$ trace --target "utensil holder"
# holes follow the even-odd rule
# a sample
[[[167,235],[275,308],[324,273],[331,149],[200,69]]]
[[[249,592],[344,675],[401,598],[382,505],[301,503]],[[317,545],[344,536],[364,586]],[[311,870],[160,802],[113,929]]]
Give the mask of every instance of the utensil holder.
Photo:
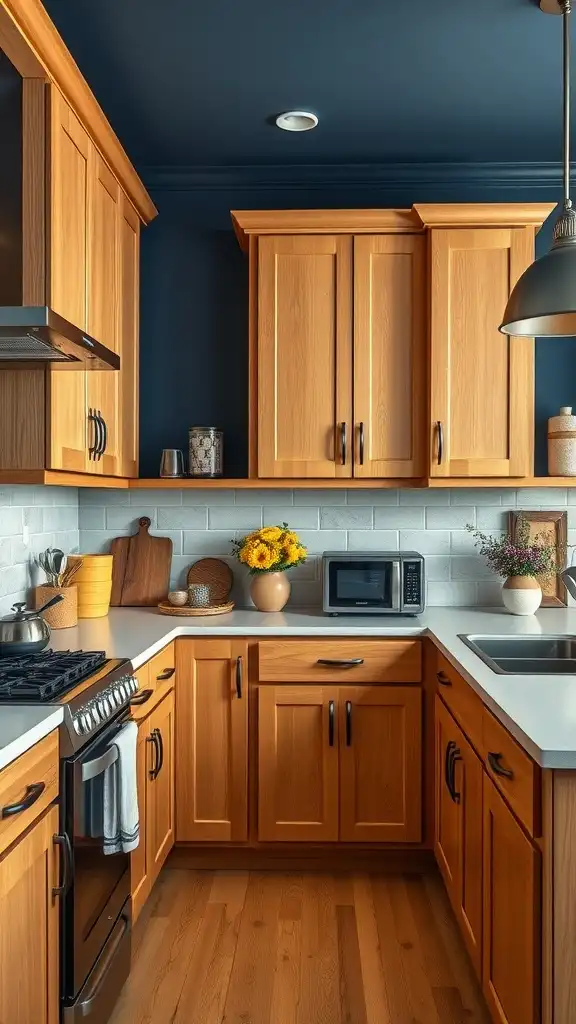
[[[36,587],[34,596],[35,608],[39,608],[54,596],[61,595],[63,600],[53,607],[42,613],[42,616],[51,629],[69,628],[78,625],[78,592],[76,584],[63,588],[52,587],[48,585],[41,585]]]

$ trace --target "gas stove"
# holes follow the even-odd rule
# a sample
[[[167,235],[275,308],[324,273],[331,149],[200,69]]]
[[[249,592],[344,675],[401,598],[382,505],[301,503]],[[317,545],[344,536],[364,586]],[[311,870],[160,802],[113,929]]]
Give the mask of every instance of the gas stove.
[[[0,704],[61,704],[64,709],[64,722],[60,735],[62,756],[68,756],[80,749],[110,723],[128,710],[131,700],[139,688],[130,661],[122,659],[108,659],[103,651],[95,652],[71,651],[61,652],[47,650],[36,654],[0,658]]]

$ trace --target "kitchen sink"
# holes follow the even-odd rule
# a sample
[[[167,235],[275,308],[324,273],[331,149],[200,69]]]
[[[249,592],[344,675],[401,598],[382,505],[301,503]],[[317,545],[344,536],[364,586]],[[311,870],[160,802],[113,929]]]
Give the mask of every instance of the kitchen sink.
[[[496,673],[505,674],[576,674],[576,636],[566,635],[511,635],[506,636],[496,635],[462,634],[458,637]]]

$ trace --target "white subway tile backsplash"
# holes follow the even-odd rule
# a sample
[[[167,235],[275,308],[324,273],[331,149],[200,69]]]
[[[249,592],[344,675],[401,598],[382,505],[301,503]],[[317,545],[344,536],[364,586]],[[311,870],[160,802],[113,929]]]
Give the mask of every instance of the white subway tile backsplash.
[[[449,556],[441,556],[427,555],[425,561],[425,573],[427,581],[448,581],[450,578],[450,564],[451,560]]]
[[[356,505],[385,506],[398,505],[400,492],[396,489],[390,489],[382,488],[378,489],[366,488],[368,489],[350,490],[347,491],[347,503],[350,505]]]
[[[182,505],[183,492],[180,488],[170,489],[166,488],[162,489],[144,488],[129,491],[129,504],[136,506],[165,506]],[[203,502],[194,501],[195,504],[203,504]],[[197,492],[191,491],[186,493],[194,494]]]
[[[199,557],[210,555],[220,556],[231,552],[234,530],[206,530],[202,531],[183,531],[183,554],[193,554]]]
[[[435,506],[446,506],[450,504],[450,493],[449,489],[425,489],[407,488],[409,489],[399,491],[399,504],[404,505]]]
[[[102,506],[84,505],[80,505],[79,510],[79,530],[104,530],[106,526],[106,508]]]
[[[482,581],[477,584],[477,594],[476,603],[481,607],[502,606],[502,581],[497,580],[493,581]]]
[[[276,505],[269,506],[265,505],[262,511],[262,515],[263,525],[280,525],[284,522],[288,523],[290,528],[295,530],[306,529],[318,529],[319,523],[319,509],[316,507],[301,506],[297,507],[290,505],[286,506]]]
[[[322,530],[344,529],[349,530],[370,530],[373,526],[373,507],[350,506],[323,506],[320,511],[320,526]]]
[[[114,505],[130,505],[130,492],[128,489],[100,488],[83,488],[79,490],[78,502],[80,506],[87,505],[103,505],[107,507]],[[131,493],[136,498],[140,491],[136,490]]]
[[[477,488],[464,488],[462,489],[455,489],[450,492],[451,496],[451,504],[455,506],[462,505],[468,506],[491,505],[498,505],[503,503],[505,497],[512,495],[514,499],[513,504],[515,504],[515,491],[511,489]]]
[[[20,538],[0,538],[0,568],[5,568],[16,561],[20,561],[22,559],[15,559],[12,554],[14,545],[21,543]]]
[[[540,507],[551,510],[567,505],[567,488],[557,487],[559,488],[552,487],[548,488],[521,488],[517,490],[517,504],[519,508],[525,507],[527,509]]]
[[[138,520],[143,517],[150,518],[152,527],[156,526],[157,518],[157,509],[152,506],[135,506],[113,505],[106,510],[106,530],[118,530],[122,531],[126,530],[130,533],[136,533],[138,525]]]
[[[298,532],[301,541],[311,554],[321,554],[325,551],[344,551],[347,547],[347,535],[345,531],[317,531],[303,530]]]
[[[473,535],[469,532],[464,530],[456,530],[451,532],[451,542],[450,546],[452,555],[458,555],[470,553],[474,553],[477,549],[475,544]]]
[[[281,506],[292,506],[294,502],[293,492],[290,490],[267,488],[269,489],[258,489],[236,490],[235,495],[235,500],[236,504],[244,506],[270,506],[274,505]],[[220,502],[219,500],[218,504],[226,504],[230,502]],[[207,504],[214,504],[211,500]],[[310,504],[317,504],[315,501]]]
[[[163,529],[178,530],[206,530],[208,523],[208,511],[207,507],[201,506],[173,506],[166,508],[157,508],[157,522],[159,530]]]
[[[31,506],[22,508],[22,518],[23,526],[27,527],[30,533],[35,533],[42,532],[44,528],[44,510],[38,506]],[[52,510],[46,509],[46,529],[51,529],[48,513]],[[76,509],[75,528],[78,528],[77,513]]]
[[[461,606],[466,607],[475,605],[477,598],[477,584],[473,582],[431,582],[427,584],[427,601],[430,606]]]
[[[510,508],[494,507],[485,506],[477,509],[477,517],[476,524],[478,529],[483,531],[488,530],[505,531],[508,527],[508,523]]]
[[[235,493],[232,489],[217,489],[212,491],[201,488],[199,489],[194,488],[182,491],[182,505],[234,505]],[[248,500],[241,504],[252,504]]]
[[[456,580],[482,580],[490,578],[494,579],[494,574],[484,559],[475,555],[457,555],[451,557],[451,579]]]
[[[13,536],[21,534],[23,522],[22,508],[9,506],[0,509],[0,536]]]
[[[327,505],[334,506],[341,505],[346,503],[346,490],[334,489],[305,489],[293,492],[293,500],[295,505],[307,505],[318,506]]]
[[[400,533],[400,548],[404,550],[414,550],[424,555],[431,554],[448,554],[450,550],[450,533],[445,530],[421,530],[416,531],[402,530]]]
[[[235,506],[208,508],[208,530],[254,531],[262,526],[262,508],[258,506]]]
[[[456,530],[465,529],[468,524],[475,525],[476,515],[476,508],[469,506],[460,507],[438,508],[434,507],[426,509],[426,529],[430,530],[443,529]]]
[[[80,531],[80,543],[79,548],[81,553],[90,554],[108,553],[110,549],[110,544],[115,537],[122,536],[128,536],[135,531],[128,529],[117,529],[108,531],[92,530],[84,530]]]
[[[356,530],[348,532],[348,549],[352,551],[394,551],[398,550],[399,544],[399,536],[398,531],[386,530]]]
[[[423,529],[425,524],[425,511],[424,507],[412,506],[396,506],[392,507],[378,507],[374,509],[374,529]]]

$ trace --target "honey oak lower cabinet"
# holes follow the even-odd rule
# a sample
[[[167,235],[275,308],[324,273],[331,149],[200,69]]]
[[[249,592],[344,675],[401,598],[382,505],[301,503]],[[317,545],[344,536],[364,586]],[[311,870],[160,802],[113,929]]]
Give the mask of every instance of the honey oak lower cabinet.
[[[170,690],[165,696],[139,725],[137,748],[137,777],[140,824],[140,843],[131,856],[131,883],[134,920],[138,916],[174,843],[175,831],[174,769],[175,759],[175,704],[174,691]]]
[[[59,904],[52,891],[59,883],[58,861],[53,840],[58,831],[59,816],[57,807],[51,807],[24,836],[6,851],[0,859],[0,994],[0,1021],[10,1024],[58,1024],[60,1018],[59,989]]]
[[[258,697],[258,838],[263,841],[418,842],[421,837],[421,745],[422,697],[420,687],[364,686],[260,685]]]
[[[182,640],[176,643],[176,725],[177,747],[176,770],[176,801],[177,807],[176,836],[177,842],[226,842],[247,840],[248,828],[248,646],[247,641],[219,639]]]
[[[436,697],[435,721],[436,727],[435,758],[435,855],[441,872],[468,951],[479,977],[482,969],[482,811],[483,774],[482,765],[474,750],[440,699]]]
[[[484,897],[483,920],[483,988],[494,1021],[500,1024],[538,1024],[540,1017],[540,898],[540,854],[528,838],[490,779],[484,774],[483,794],[484,802]]]

